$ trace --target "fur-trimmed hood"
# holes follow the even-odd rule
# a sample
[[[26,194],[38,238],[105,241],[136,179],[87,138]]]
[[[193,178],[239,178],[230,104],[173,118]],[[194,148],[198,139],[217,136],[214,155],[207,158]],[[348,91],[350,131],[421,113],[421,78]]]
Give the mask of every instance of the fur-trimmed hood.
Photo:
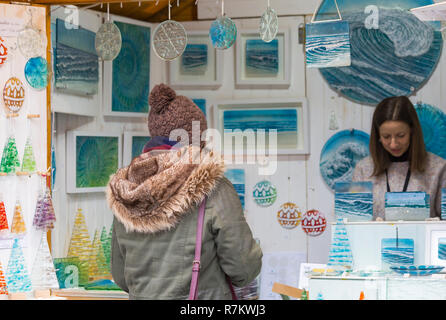
[[[155,233],[159,231],[168,230],[175,226],[190,209],[198,206],[205,197],[211,194],[224,174],[224,163],[219,154],[193,146],[187,146],[178,150],[163,152],[156,154],[149,152],[135,158],[129,166],[119,169],[115,174],[111,176],[106,191],[107,202],[116,217],[125,227],[128,232],[133,231],[145,233]]]

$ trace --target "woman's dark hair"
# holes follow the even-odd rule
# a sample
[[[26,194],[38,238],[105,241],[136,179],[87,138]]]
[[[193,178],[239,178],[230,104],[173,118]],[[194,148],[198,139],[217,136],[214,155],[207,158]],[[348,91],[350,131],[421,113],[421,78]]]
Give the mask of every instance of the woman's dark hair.
[[[369,147],[371,156],[374,164],[374,168],[372,176],[377,176],[383,173],[388,167],[390,163],[390,154],[385,150],[380,141],[379,128],[386,121],[402,121],[409,125],[411,129],[410,143],[408,151],[408,157],[410,164],[411,171],[424,172],[427,153],[424,142],[422,130],[415,108],[409,99],[405,96],[390,97],[383,100],[378,104],[374,112],[373,116]]]

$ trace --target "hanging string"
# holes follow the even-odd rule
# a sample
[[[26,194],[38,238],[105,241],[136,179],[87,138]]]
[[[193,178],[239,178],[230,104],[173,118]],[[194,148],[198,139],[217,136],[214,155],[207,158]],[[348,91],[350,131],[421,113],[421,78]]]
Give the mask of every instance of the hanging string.
[[[221,9],[221,15],[224,16],[224,0],[221,0],[222,5],[221,7],[222,11]]]
[[[270,7],[270,0],[267,1],[268,7],[269,9]]]
[[[169,0],[168,5],[168,20],[171,20],[171,7],[170,0]]]
[[[109,3],[107,3],[107,22],[111,21],[110,20],[109,5]]]

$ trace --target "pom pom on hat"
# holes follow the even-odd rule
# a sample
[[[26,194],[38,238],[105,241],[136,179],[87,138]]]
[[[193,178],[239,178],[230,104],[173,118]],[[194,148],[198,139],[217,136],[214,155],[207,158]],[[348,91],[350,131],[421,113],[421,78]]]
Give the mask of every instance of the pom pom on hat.
[[[164,84],[159,84],[153,88],[149,96],[149,104],[151,109],[158,113],[163,113],[166,109],[169,104],[176,98],[176,94],[174,90],[168,86]]]

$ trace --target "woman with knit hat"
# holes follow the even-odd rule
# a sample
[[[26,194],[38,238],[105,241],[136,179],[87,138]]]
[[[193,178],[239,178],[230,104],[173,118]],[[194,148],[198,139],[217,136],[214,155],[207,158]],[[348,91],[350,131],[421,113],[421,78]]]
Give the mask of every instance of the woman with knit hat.
[[[198,299],[231,299],[230,283],[241,288],[253,281],[260,271],[262,252],[245,220],[239,198],[231,183],[224,176],[224,164],[220,155],[206,149],[203,143],[191,143],[196,141],[194,129],[199,129],[200,138],[207,128],[205,116],[189,98],[177,95],[170,87],[161,84],[154,87],[149,96],[150,111],[148,125],[152,138],[145,146],[142,154],[133,160],[129,166],[119,169],[110,179],[107,189],[107,201],[114,214],[111,263],[113,279],[124,291],[129,292],[129,299],[188,299],[191,283],[197,228],[198,207],[204,202],[205,206],[198,288]],[[186,133],[189,143],[171,141],[169,137],[174,129]]]

